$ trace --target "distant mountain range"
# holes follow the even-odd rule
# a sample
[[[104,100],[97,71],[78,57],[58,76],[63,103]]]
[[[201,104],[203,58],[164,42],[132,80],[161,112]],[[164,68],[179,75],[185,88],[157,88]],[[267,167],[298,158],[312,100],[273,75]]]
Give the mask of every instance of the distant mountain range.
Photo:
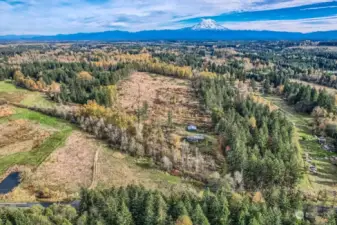
[[[209,19],[203,19],[200,23],[188,28],[173,30],[154,30],[134,32],[120,31],[116,30],[112,31],[89,33],[63,34],[49,36],[37,35],[12,35],[0,36],[0,41],[147,41],[170,40],[170,41],[177,40],[192,40],[196,41],[209,40],[215,41],[216,40],[337,40],[337,31],[330,31],[306,33],[294,32],[261,31],[247,30],[230,30]]]

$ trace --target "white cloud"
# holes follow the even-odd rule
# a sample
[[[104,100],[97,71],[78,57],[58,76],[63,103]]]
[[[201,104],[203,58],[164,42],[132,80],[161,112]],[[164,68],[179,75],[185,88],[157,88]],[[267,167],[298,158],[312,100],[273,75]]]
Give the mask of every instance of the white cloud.
[[[269,0],[109,0],[101,4],[80,0],[22,0],[26,4],[13,4],[14,0],[7,0],[8,3],[0,0],[0,35],[9,34],[54,34],[61,33],[94,32],[112,29],[119,29],[133,31],[155,29],[170,29],[179,28],[185,26],[178,21],[189,18],[213,16],[223,13],[244,10],[253,10],[285,7],[322,2],[327,2],[323,0],[294,0],[280,3],[266,4]]]
[[[286,1],[281,1],[277,3],[269,4],[270,5],[261,4],[261,6],[257,6],[252,8],[252,10],[266,10],[284,8],[294,7],[298,6],[315,4],[325,2],[333,2],[336,0],[290,0]],[[262,3],[267,1],[264,1],[262,0]]]
[[[337,6],[327,6],[323,7],[317,7],[307,8],[301,9],[302,11],[311,10],[323,9],[330,8],[337,8]]]
[[[240,22],[230,22],[222,24],[224,26],[230,29],[239,30],[261,30],[282,31],[299,32],[306,33],[316,31],[320,31],[337,30],[337,16],[331,16],[333,17],[312,18],[308,19],[294,20],[268,20],[262,21]]]

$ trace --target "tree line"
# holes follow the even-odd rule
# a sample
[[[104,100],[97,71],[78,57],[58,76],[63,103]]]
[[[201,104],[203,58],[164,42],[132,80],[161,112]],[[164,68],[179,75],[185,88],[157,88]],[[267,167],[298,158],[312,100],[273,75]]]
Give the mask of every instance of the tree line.
[[[16,209],[4,208],[0,209],[0,224],[7,225],[34,225],[38,224],[51,225],[69,225],[73,224],[82,225],[102,225],[106,224],[113,225],[235,225],[305,225],[314,224],[309,220],[302,216],[307,210],[302,201],[300,193],[294,190],[278,189],[275,188],[263,194],[257,193],[252,197],[247,194],[231,193],[222,189],[216,192],[211,192],[206,189],[200,197],[190,193],[179,193],[168,195],[164,195],[158,191],[154,191],[148,190],[140,186],[127,186],[129,187],[113,188],[105,190],[82,190],[80,196],[80,205],[78,210],[70,206],[53,205],[47,208],[36,206],[29,209]],[[332,225],[336,224],[336,215],[332,213],[327,215],[326,225]]]

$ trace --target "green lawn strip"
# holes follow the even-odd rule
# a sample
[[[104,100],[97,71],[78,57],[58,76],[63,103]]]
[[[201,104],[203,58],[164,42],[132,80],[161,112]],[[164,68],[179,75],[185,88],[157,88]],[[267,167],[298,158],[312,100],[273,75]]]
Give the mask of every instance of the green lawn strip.
[[[36,167],[42,163],[53,151],[60,147],[64,145],[67,138],[70,134],[72,132],[72,128],[68,127],[69,128],[54,133],[48,138],[38,147],[28,152],[16,153],[8,156],[0,157],[0,174],[3,174],[6,170],[15,165],[27,165],[31,166]]]

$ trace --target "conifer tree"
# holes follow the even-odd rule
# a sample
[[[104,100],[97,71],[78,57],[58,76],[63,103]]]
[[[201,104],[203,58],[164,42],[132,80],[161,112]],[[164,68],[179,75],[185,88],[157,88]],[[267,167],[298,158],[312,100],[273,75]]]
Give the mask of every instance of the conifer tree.
[[[210,224],[207,218],[204,214],[200,205],[198,203],[197,205],[192,216],[193,225],[210,225]]]
[[[132,215],[126,205],[124,201],[123,201],[117,214],[116,219],[116,225],[134,225]]]

